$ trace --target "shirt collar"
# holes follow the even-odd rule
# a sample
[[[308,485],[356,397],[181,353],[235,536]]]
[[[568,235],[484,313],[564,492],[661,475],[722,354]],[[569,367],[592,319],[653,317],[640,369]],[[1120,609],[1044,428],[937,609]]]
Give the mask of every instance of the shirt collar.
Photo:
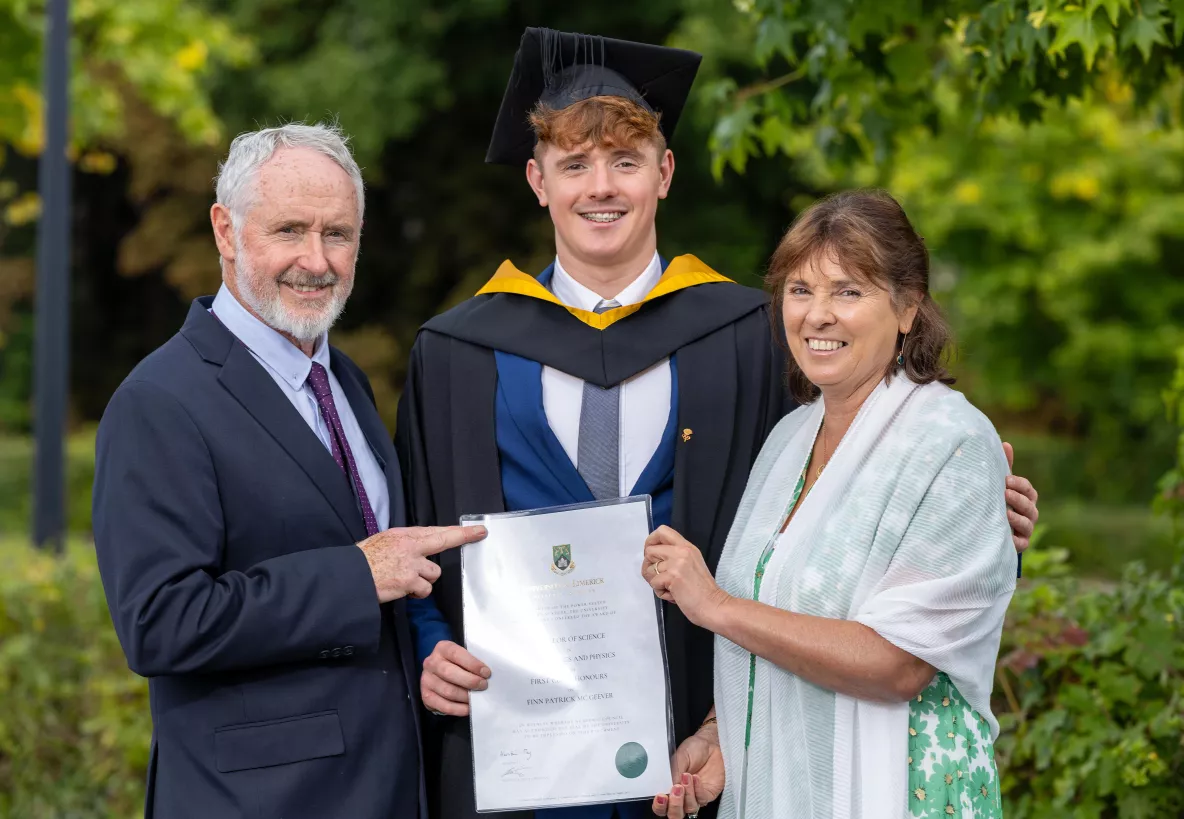
[[[592,312],[603,300],[601,296],[578,282],[565,270],[556,256],[553,275],[550,284],[553,294],[566,305]],[[661,259],[656,251],[654,256],[641,275],[615,297],[620,307],[640,303],[658,282],[662,274]]]
[[[253,353],[267,368],[275,374],[294,391],[302,390],[314,361],[329,369],[330,358],[326,332],[317,340],[313,357],[309,358],[285,337],[249,312],[223,284],[216,294],[211,310],[229,331]]]

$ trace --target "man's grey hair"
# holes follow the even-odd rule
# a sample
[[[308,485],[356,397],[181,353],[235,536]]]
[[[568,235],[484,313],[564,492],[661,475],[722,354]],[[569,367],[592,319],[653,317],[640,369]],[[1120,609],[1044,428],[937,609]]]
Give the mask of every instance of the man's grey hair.
[[[308,148],[327,156],[344,169],[353,182],[356,192],[359,223],[364,215],[364,186],[360,170],[348,148],[348,138],[336,124],[328,123],[307,124],[297,122],[241,134],[232,141],[227,158],[221,163],[216,181],[216,200],[230,211],[236,235],[240,237],[246,214],[252,205],[255,192],[254,180],[258,171],[280,148]]]

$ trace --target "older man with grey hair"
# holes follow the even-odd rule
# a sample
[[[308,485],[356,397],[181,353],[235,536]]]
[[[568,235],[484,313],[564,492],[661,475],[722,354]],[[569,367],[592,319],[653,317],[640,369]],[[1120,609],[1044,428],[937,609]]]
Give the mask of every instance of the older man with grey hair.
[[[341,133],[333,126],[290,124],[239,136],[220,171],[211,219],[224,279],[217,296],[196,299],[181,331],[139,364],[112,396],[97,438],[94,519],[96,551],[113,622],[132,670],[149,678],[154,728],[145,815],[167,819],[249,817],[384,819],[426,816],[418,723],[418,680],[403,598],[427,596],[440,571],[429,555],[485,536],[481,527],[405,528],[399,463],[363,372],[327,341],[352,289],[364,206],[362,178]]]

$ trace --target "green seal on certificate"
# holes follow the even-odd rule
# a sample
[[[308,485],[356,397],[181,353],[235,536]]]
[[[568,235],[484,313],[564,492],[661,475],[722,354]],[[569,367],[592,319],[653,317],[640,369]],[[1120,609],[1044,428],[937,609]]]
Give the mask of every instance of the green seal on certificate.
[[[630,742],[625,744],[617,751],[615,759],[616,768],[621,775],[631,779],[639,777],[646,769],[648,765],[648,756],[643,746],[635,742]]]

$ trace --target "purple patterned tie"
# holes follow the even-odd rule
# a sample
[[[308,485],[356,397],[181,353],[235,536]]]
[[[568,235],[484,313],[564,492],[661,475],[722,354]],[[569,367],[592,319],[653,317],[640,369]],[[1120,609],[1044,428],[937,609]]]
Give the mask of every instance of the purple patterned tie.
[[[314,362],[307,380],[317,399],[321,414],[331,432],[330,441],[332,454],[339,467],[346,471],[351,479],[362,513],[368,537],[378,533],[377,522],[361,479],[357,465],[338,414],[332,394],[327,372],[321,364]]]

